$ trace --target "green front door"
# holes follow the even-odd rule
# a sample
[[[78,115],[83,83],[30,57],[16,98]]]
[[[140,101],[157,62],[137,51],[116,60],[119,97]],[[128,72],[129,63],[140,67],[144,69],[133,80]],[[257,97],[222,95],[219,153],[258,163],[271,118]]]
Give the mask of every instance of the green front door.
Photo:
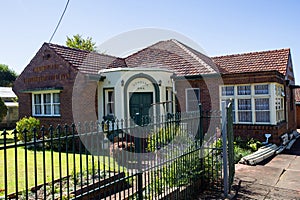
[[[153,101],[153,93],[151,92],[138,92],[134,93],[131,93],[130,96],[129,105],[130,117],[135,120],[137,124],[141,125],[141,123],[146,124],[150,123],[149,118],[150,120],[149,116],[153,113],[150,113],[150,109],[152,105]],[[138,116],[139,116],[139,118],[135,117]]]

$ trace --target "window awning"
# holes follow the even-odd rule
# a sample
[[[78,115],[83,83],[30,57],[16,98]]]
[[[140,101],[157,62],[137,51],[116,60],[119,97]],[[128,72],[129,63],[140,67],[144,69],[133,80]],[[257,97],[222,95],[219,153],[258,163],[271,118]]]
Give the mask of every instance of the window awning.
[[[36,88],[25,90],[19,91],[22,93],[31,93],[39,91],[58,91],[56,90],[62,91],[63,89],[63,87],[47,87],[43,88]]]

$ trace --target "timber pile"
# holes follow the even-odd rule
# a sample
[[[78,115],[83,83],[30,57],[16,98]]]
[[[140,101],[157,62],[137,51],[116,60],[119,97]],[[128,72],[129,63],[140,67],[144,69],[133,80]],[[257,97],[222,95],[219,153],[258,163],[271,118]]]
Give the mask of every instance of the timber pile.
[[[239,163],[249,165],[255,165],[274,155],[281,153],[282,151],[286,149],[290,149],[294,143],[300,136],[300,134],[296,131],[291,132],[293,133],[288,134],[284,134],[281,136],[282,142],[280,146],[278,146],[275,144],[268,144],[260,148],[255,152],[240,159]]]

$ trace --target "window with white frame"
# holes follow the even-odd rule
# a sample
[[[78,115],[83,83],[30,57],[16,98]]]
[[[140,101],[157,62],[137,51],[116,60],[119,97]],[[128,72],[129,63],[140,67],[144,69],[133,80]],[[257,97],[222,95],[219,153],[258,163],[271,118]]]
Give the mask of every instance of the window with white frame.
[[[112,89],[105,89],[105,115],[114,115],[115,111],[115,103],[114,90]]]
[[[255,112],[256,122],[270,122],[270,113],[269,98],[258,98],[256,99],[255,100]]]
[[[172,88],[166,88],[166,108],[165,108],[167,113],[173,113],[173,95]]]
[[[252,122],[252,112],[251,99],[238,99],[238,121],[241,122]]]
[[[284,95],[285,97],[283,86],[281,85],[277,85],[275,86],[276,94],[275,102],[276,114],[276,122],[280,122],[285,120],[284,111]]]
[[[222,96],[233,96],[234,94],[234,86],[226,86],[222,87]]]
[[[199,109],[200,97],[200,89],[198,88],[187,88],[186,91],[186,110],[187,112],[191,111],[195,111]]]
[[[60,93],[58,92],[44,92],[40,93],[33,93],[32,96],[33,101],[32,102],[32,110],[33,116],[60,116]]]
[[[271,107],[270,102],[274,102],[269,99],[275,96],[270,94],[270,84],[263,83],[265,84],[253,84],[241,85],[221,86],[221,100],[229,101],[229,99],[232,99],[233,107],[233,117],[235,123],[252,124],[271,124]]]

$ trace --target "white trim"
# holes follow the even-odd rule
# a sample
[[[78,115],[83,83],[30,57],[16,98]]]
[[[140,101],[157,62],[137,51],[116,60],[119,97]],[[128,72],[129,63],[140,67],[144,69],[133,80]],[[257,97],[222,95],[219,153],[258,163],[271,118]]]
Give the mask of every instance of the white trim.
[[[32,93],[32,115],[36,117],[60,117],[61,115],[61,110],[59,110],[59,114],[55,114],[54,110],[54,106],[57,105],[61,106],[61,99],[59,95],[59,103],[54,103],[54,94],[60,94],[61,91],[59,90],[53,90],[49,91],[49,90],[47,91],[43,91],[37,92],[39,91],[33,92]],[[47,103],[47,105],[50,105],[51,113],[49,114],[45,114],[44,105],[45,107],[44,98],[44,94],[50,94],[50,103]],[[41,95],[40,104],[36,104],[35,101],[35,95]],[[41,106],[41,114],[36,114],[35,106],[37,105]]]
[[[220,98],[220,102],[223,100],[233,99],[235,107],[234,113],[235,117],[235,124],[256,124],[260,125],[269,124],[275,125],[279,122],[283,121],[286,119],[282,119],[278,121],[277,122],[276,115],[277,115],[276,108],[276,98],[280,97],[276,93],[276,86],[284,87],[283,86],[283,85],[276,83],[268,82],[265,82],[261,83],[257,83],[241,84],[231,85],[233,84],[225,85],[221,85],[219,89]],[[266,99],[264,98],[269,99],[269,110],[262,110],[265,111],[269,111],[270,115],[269,117],[270,121],[268,122],[256,122],[256,118],[255,101],[257,99]],[[239,119],[238,100],[240,99],[251,99],[251,105],[252,121],[250,122],[240,122]],[[245,85],[250,85],[251,89],[251,94],[249,95],[238,95],[238,86],[247,86]],[[255,86],[258,85],[268,85],[268,94],[255,94]],[[222,87],[226,86],[224,87],[230,86],[234,86],[234,95],[228,96],[222,96]],[[281,94],[280,96],[282,98]]]

